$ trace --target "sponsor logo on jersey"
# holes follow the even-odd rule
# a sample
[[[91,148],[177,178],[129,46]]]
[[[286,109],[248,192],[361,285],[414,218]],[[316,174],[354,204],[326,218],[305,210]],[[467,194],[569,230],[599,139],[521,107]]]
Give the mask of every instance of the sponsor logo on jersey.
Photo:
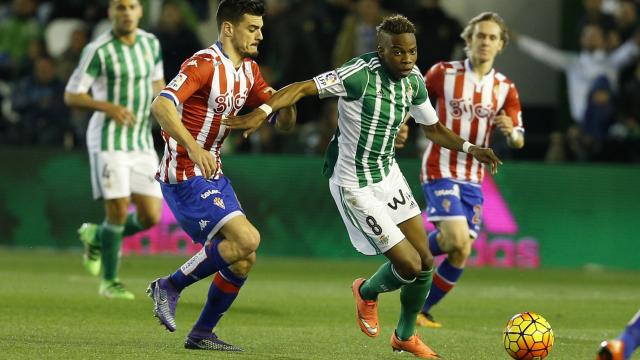
[[[479,118],[492,118],[495,116],[495,112],[492,108],[492,104],[487,104],[481,103],[473,104],[473,101],[470,99],[456,98],[458,99],[451,99],[449,102],[449,112],[452,117],[460,117],[466,113],[470,113]]]
[[[225,209],[225,205],[223,200],[219,197],[215,197],[213,200],[214,204],[219,207],[223,209]]]
[[[201,219],[199,222],[200,229],[201,231],[205,229],[209,222],[208,220]]]
[[[167,87],[177,92],[182,85],[185,81],[186,81],[187,77],[184,73],[178,73],[174,78],[169,84]]]
[[[210,196],[216,194],[220,194],[220,191],[215,189],[210,189],[200,195],[202,199],[206,199]]]
[[[321,88],[324,88],[329,87],[338,83],[339,82],[339,78],[336,71],[334,70],[322,74],[317,77],[318,82]]]
[[[434,192],[435,196],[446,196],[451,195],[460,198],[460,189],[458,184],[454,184],[452,188],[450,189],[445,189],[435,190]]]

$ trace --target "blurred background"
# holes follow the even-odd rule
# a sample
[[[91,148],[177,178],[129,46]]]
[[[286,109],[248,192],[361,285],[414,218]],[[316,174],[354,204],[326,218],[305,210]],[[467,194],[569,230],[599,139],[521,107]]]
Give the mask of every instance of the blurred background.
[[[384,15],[400,12],[418,25],[419,67],[424,73],[436,62],[464,58],[460,33],[470,18],[485,10],[500,13],[514,32],[514,40],[497,59],[495,68],[514,81],[519,90],[526,132],[526,147],[512,152],[498,133],[491,144],[506,163],[498,175],[485,181],[485,231],[476,244],[473,265],[501,267],[608,267],[640,269],[635,227],[640,197],[640,63],[636,57],[621,67],[607,69],[606,87],[589,89],[585,117],[571,116],[566,71],[554,69],[519,44],[518,38],[531,37],[577,58],[586,50],[613,54],[624,42],[635,40],[640,0],[352,0],[267,0],[263,42],[258,60],[267,82],[276,89],[292,82],[304,80],[335,67],[361,53],[375,50],[375,27]],[[102,204],[91,200],[89,170],[84,137],[90,113],[67,108],[63,102],[64,87],[87,42],[111,28],[106,16],[108,0],[0,0],[0,155],[4,166],[0,167],[0,246],[79,249],[75,229],[84,221],[101,222]],[[247,213],[263,234],[262,254],[343,258],[355,256],[328,192],[326,179],[321,178],[322,154],[336,127],[335,102],[306,98],[298,104],[298,125],[292,134],[280,134],[264,126],[246,142],[236,133],[224,143],[225,172],[232,180]],[[215,13],[217,0],[142,0],[145,16],[140,27],[156,34],[162,45],[166,81],[170,81],[185,58],[216,41]],[[163,253],[187,254],[195,250],[167,211],[160,226],[125,241],[125,252],[142,254]],[[414,128],[408,145],[398,153],[399,163],[424,209],[418,177],[420,156],[425,142]],[[156,127],[156,148],[161,152],[162,143]]]

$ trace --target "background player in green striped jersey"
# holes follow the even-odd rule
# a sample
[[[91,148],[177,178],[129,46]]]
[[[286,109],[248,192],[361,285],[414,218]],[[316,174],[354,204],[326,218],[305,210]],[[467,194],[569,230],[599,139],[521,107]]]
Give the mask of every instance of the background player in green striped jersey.
[[[395,161],[394,141],[408,112],[423,128],[426,136],[432,141],[450,149],[467,152],[480,161],[491,165],[493,173],[500,162],[491,149],[471,145],[439,123],[435,111],[428,100],[424,79],[415,65],[417,51],[414,25],[403,16],[396,15],[385,19],[378,27],[378,50],[353,59],[337,69],[317,76],[311,80],[291,84],[278,92],[265,104],[247,115],[224,120],[225,125],[238,129],[247,129],[245,137],[260,126],[271,112],[292,105],[304,96],[338,97],[338,128],[327,151],[324,172],[330,179],[330,189],[349,234],[353,246],[365,255],[383,254],[390,260],[368,279],[355,279],[352,288],[356,302],[358,324],[363,332],[371,338],[379,335],[377,308],[378,294],[400,289],[401,310],[400,319],[391,337],[391,345],[395,351],[408,351],[421,358],[436,359],[440,357],[414,334],[416,317],[429,290],[432,277],[433,258],[427,246],[427,239],[419,209],[404,178]]]
[[[133,234],[156,224],[160,217],[162,196],[155,178],[158,161],[151,134],[150,107],[152,99],[165,85],[159,41],[155,36],[137,28],[142,15],[142,8],[138,0],[110,0],[109,15],[113,28],[86,46],[79,63],[67,85],[65,93],[66,105],[94,110],[87,132],[87,144],[90,158],[93,193],[95,199],[104,198],[106,218],[102,225],[84,223],[78,231],[81,241],[85,244],[84,265],[91,274],[98,275],[102,266],[102,280],[99,293],[108,298],[134,299],[134,295],[123,287],[118,277],[119,256],[122,237]],[[130,200],[136,205],[137,212],[127,214]]]

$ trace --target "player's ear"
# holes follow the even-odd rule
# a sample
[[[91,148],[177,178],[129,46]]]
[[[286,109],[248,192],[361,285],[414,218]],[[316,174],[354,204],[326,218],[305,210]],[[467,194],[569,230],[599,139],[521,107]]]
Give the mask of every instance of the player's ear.
[[[222,34],[227,37],[232,37],[233,33],[233,26],[230,22],[226,21],[222,23]]]

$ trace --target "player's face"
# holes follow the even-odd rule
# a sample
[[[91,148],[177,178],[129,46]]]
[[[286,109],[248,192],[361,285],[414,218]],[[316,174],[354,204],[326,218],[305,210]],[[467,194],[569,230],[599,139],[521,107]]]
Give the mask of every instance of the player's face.
[[[382,33],[378,49],[378,55],[384,63],[387,70],[394,79],[400,79],[409,75],[413,68],[417,59],[417,48],[415,35],[411,33],[397,34],[392,34]]]
[[[504,42],[501,37],[502,32],[500,26],[496,23],[492,21],[483,21],[476,24],[470,39],[467,40],[467,45],[471,52],[471,57],[477,61],[484,62],[489,61],[493,61],[495,57],[502,49],[504,45]]]
[[[114,32],[119,35],[126,35],[130,34],[136,30],[142,15],[142,8],[138,0],[115,0],[110,2],[109,13],[109,17],[112,22]]]
[[[258,54],[258,45],[263,39],[262,33],[263,21],[261,16],[259,16],[244,14],[239,22],[233,26],[233,32],[232,43],[237,52],[244,57],[256,57]]]

